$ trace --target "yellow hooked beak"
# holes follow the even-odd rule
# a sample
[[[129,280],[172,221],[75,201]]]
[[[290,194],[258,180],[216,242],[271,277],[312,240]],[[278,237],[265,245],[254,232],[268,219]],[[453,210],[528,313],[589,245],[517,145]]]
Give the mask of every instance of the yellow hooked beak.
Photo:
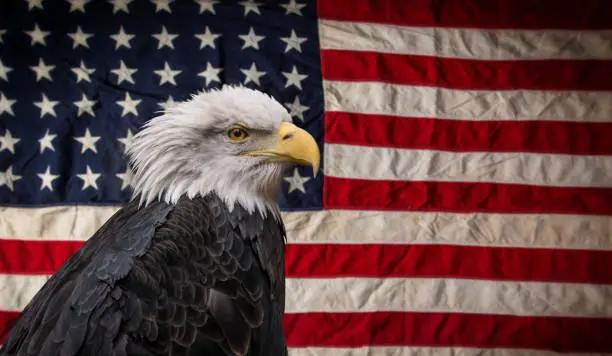
[[[314,177],[317,175],[320,162],[320,153],[318,145],[312,136],[306,131],[290,123],[282,122],[277,135],[278,139],[276,145],[273,147],[259,150],[244,152],[240,155],[251,156],[261,156],[270,157],[272,161],[283,162],[292,162],[298,164],[312,166]]]

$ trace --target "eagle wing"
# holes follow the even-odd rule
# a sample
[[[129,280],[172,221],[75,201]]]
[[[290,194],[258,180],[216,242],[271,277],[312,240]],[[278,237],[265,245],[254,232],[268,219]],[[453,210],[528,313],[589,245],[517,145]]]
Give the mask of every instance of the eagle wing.
[[[275,291],[284,289],[282,258],[282,229],[272,228],[271,221],[235,210],[230,213],[215,195],[199,199],[183,199],[174,207],[159,202],[138,210],[136,203],[131,203],[119,211],[66,262],[41,289],[21,314],[0,351],[0,355],[37,355],[44,356],[157,354],[188,355],[204,354],[209,355],[287,355],[282,323],[282,297]],[[280,245],[272,249],[264,245],[266,239],[280,241]],[[266,258],[276,261],[272,267]]]

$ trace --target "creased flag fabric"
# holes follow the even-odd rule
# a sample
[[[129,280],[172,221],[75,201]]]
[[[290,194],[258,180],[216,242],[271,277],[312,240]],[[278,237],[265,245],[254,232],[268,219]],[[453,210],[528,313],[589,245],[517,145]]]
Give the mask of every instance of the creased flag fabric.
[[[612,7],[610,0],[301,0],[265,1],[109,0],[13,0],[0,2],[0,344],[19,313],[41,286],[130,196],[125,173],[124,142],[160,110],[201,90],[239,83],[268,92],[286,106],[296,124],[312,133],[322,149],[322,174],[314,178],[308,168],[294,167],[282,183],[280,203],[288,233],[285,330],[292,355],[545,355],[559,353],[612,354]]]

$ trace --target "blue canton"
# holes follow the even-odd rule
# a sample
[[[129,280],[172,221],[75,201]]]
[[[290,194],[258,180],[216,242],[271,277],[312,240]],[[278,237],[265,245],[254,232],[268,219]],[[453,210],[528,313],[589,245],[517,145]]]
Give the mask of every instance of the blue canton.
[[[287,107],[297,125],[308,130],[323,149],[323,98],[315,1],[255,2],[251,1],[123,0],[98,1],[82,0],[15,0],[0,2],[0,203],[6,206],[32,206],[70,204],[114,205],[126,202],[131,197],[125,176],[126,164],[122,142],[165,106],[186,99],[196,91],[239,83],[268,92]],[[315,179],[308,167],[295,167],[284,180],[279,203],[284,211],[322,209],[322,173]]]

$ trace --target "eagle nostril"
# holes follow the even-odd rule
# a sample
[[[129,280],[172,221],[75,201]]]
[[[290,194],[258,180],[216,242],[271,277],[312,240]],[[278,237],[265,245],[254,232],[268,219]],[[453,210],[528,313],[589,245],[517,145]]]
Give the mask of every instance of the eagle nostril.
[[[294,134],[292,133],[287,133],[289,134],[285,134],[282,138],[282,140],[288,140],[292,138]]]

